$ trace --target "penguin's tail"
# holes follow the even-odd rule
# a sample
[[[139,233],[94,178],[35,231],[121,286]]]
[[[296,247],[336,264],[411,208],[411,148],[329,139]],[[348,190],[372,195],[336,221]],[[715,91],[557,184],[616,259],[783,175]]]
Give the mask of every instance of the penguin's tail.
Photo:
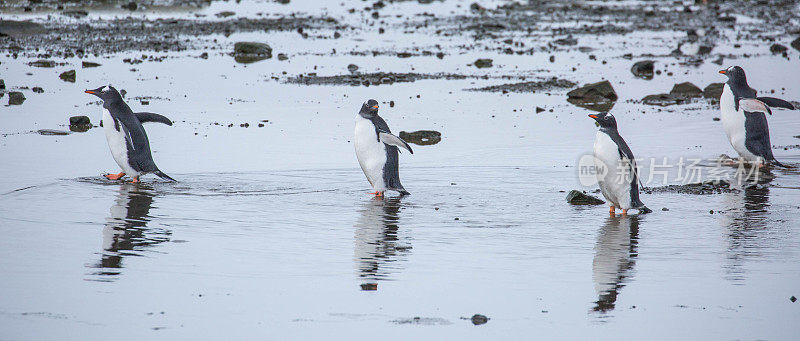
[[[402,196],[410,195],[411,193],[407,191],[403,188],[401,188],[397,190]]]
[[[156,170],[156,171],[152,173],[158,176],[163,179],[169,180],[175,182],[177,182],[178,181],[171,177],[159,170]]]
[[[642,205],[642,206],[638,208],[640,214],[644,214],[651,213],[654,212],[646,206]]]

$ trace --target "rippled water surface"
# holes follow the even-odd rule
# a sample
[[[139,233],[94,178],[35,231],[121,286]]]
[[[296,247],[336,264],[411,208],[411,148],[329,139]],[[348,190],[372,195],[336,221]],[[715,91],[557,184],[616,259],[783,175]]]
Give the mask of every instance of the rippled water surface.
[[[613,109],[622,133],[641,163],[648,188],[663,185],[648,163],[684,158],[709,159],[734,153],[722,131],[717,105],[704,100],[661,109],[635,102],[646,94],[667,92],[675,82],[691,81],[701,86],[722,81],[718,64],[683,67],[674,56],[657,57],[676,74],[646,81],[630,75],[631,62],[610,46],[629,39],[635,54],[669,53],[673,32],[635,32],[624,36],[580,37],[580,44],[594,47],[595,61],[574,49],[555,51],[556,63],[548,62],[549,53],[509,55],[479,49],[438,58],[326,54],[332,48],[411,46],[437,43],[428,35],[389,29],[385,35],[346,37],[341,40],[299,41],[295,32],[249,32],[217,37],[222,43],[261,39],[292,58],[242,65],[223,52],[197,59],[200,51],[170,52],[164,61],[129,65],[121,60],[139,53],[105,56],[99,68],[80,69],[77,83],[59,81],[60,69],[30,68],[31,57],[0,56],[2,76],[9,87],[43,86],[45,94],[26,93],[25,104],[0,108],[0,339],[209,339],[621,339],[794,339],[800,332],[800,304],[789,300],[800,292],[800,171],[775,168],[755,185],[733,186],[735,190],[703,195],[654,190],[641,196],[654,214],[609,217],[607,206],[576,206],[565,203],[567,192],[579,188],[599,197],[594,188],[579,185],[576,163],[591,150],[597,129],[585,110],[568,103],[563,89],[525,93],[474,92],[466,89],[520,81],[499,76],[560,77],[582,84],[609,78],[621,98]],[[38,129],[64,129],[69,116],[81,114],[98,123],[101,113],[93,98],[81,91],[109,83],[125,88],[132,110],[160,112],[175,121],[174,126],[146,125],[157,165],[180,182],[171,183],[146,175],[140,185],[106,180],[99,174],[117,171],[100,128],[64,136],[40,136]],[[411,196],[374,199],[352,151],[353,116],[368,97],[381,101],[381,114],[395,131],[438,130],[443,140],[400,155],[400,176]],[[309,86],[284,83],[286,77],[315,70],[324,75],[345,74],[351,62],[366,71],[466,73],[474,78],[436,79],[376,86]],[[798,54],[792,50],[788,59],[766,53],[727,61],[748,69],[751,85],[791,100],[800,99],[800,81],[785,70],[798,69]],[[769,119],[777,159],[800,167],[798,111],[776,110]],[[273,2],[216,2],[190,13],[289,11]],[[416,2],[393,4],[381,13],[468,11],[468,2],[450,1],[424,6]],[[488,55],[496,67],[483,71],[465,65]],[[329,12],[351,24],[361,22],[333,4]],[[713,163],[704,160],[698,181],[710,180]],[[474,313],[489,317],[487,324],[473,325]],[[465,44],[465,37],[447,37],[447,45]],[[718,175],[734,176],[735,167],[722,167]],[[192,17],[185,12],[144,15]],[[67,68],[80,64],[79,58],[66,58]],[[315,7],[302,2],[298,11],[313,11]],[[677,184],[673,168],[665,184]],[[150,96],[146,106],[134,96]],[[715,51],[734,52],[722,43]]]

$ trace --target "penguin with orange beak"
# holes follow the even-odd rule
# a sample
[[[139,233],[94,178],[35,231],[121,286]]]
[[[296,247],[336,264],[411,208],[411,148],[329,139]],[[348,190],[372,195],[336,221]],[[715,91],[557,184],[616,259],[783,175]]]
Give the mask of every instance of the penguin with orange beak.
[[[108,174],[104,176],[111,180],[118,180],[127,175],[131,177],[133,183],[137,183],[141,175],[151,173],[171,181],[177,181],[158,169],[154,162],[152,157],[148,138],[142,123],[147,122],[158,122],[172,126],[172,121],[159,114],[144,112],[134,113],[124,101],[119,92],[113,87],[109,85],[108,87],[102,86],[96,89],[84,91],[86,93],[96,96],[103,100],[103,110],[102,123],[112,156],[123,172],[117,174]]]
[[[744,70],[738,66],[733,66],[718,72],[728,77],[728,79],[724,86],[720,101],[721,120],[725,131],[730,143],[743,160],[760,166],[768,164],[783,165],[775,159],[772,151],[766,114],[772,114],[771,107],[794,109],[794,105],[784,100],[771,97],[757,97],[756,90],[749,87]]]
[[[392,190],[397,191],[402,195],[410,194],[402,185],[399,178],[399,147],[413,154],[411,147],[400,138],[392,134],[387,123],[378,114],[379,106],[377,100],[371,99],[364,102],[356,117],[354,146],[357,158],[365,175],[375,191],[373,194],[378,197],[383,197],[385,190]]]
[[[639,197],[639,176],[634,155],[629,147],[617,130],[617,123],[613,115],[605,113],[587,115],[593,118],[600,128],[597,133],[593,149],[594,160],[596,168],[603,170],[597,173],[598,184],[603,195],[610,205],[610,214],[614,215],[616,207],[622,209],[624,216],[629,209],[636,209],[641,213],[648,213],[653,212],[643,204]]]

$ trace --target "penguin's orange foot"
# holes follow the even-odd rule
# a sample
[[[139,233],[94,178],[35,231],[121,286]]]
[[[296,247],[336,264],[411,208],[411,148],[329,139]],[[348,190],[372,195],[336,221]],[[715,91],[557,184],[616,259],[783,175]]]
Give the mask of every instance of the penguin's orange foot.
[[[133,183],[138,183],[140,182],[139,177],[140,176],[133,177],[133,180],[130,182]]]
[[[622,214],[623,216],[627,216],[627,211],[628,211],[627,209],[623,209],[623,213]]]
[[[108,174],[104,175],[107,179],[112,180],[118,180],[127,174],[123,172],[122,173],[116,174]]]
[[[384,193],[379,191],[375,191],[377,192],[371,192],[368,194],[372,194],[376,196],[377,197],[383,197]]]
[[[616,214],[615,213],[615,208],[614,206],[610,206],[609,213],[612,215]]]

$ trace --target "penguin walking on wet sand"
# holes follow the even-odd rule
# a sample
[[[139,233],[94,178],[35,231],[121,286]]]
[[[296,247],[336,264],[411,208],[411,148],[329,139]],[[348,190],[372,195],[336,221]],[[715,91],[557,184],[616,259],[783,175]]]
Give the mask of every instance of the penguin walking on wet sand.
[[[119,92],[113,87],[109,85],[108,87],[102,86],[93,90],[86,90],[85,93],[95,95],[103,100],[103,111],[102,124],[111,153],[115,161],[121,167],[122,172],[118,174],[108,174],[104,176],[111,180],[117,180],[127,175],[133,178],[132,183],[138,183],[141,175],[152,173],[162,178],[173,181],[177,181],[160,171],[152,159],[148,138],[142,123],[149,122],[157,122],[172,126],[172,122],[167,118],[159,114],[144,112],[134,113],[123,100]]]
[[[791,110],[796,108],[790,103],[781,99],[770,97],[757,97],[756,91],[748,86],[744,70],[738,66],[733,66],[718,72],[729,77],[724,86],[720,101],[721,121],[730,143],[744,161],[754,163],[760,166],[767,164],[773,164],[786,167],[775,159],[772,152],[766,113],[772,115],[770,107],[786,108]]]
[[[402,195],[411,194],[402,187],[399,177],[399,166],[398,147],[405,149],[413,154],[411,147],[403,140],[392,134],[386,122],[378,114],[379,103],[373,98],[364,103],[356,117],[354,146],[358,161],[365,175],[375,191],[375,196],[382,197],[386,190],[396,190]]]
[[[653,212],[643,204],[639,197],[639,183],[638,171],[633,153],[625,141],[618,132],[617,123],[613,115],[607,113],[589,114],[600,127],[595,140],[593,151],[595,167],[605,170],[598,173],[598,184],[603,195],[610,204],[610,214],[615,214],[615,208],[623,209],[623,215],[627,215],[628,209],[637,209],[641,213],[648,213]]]

